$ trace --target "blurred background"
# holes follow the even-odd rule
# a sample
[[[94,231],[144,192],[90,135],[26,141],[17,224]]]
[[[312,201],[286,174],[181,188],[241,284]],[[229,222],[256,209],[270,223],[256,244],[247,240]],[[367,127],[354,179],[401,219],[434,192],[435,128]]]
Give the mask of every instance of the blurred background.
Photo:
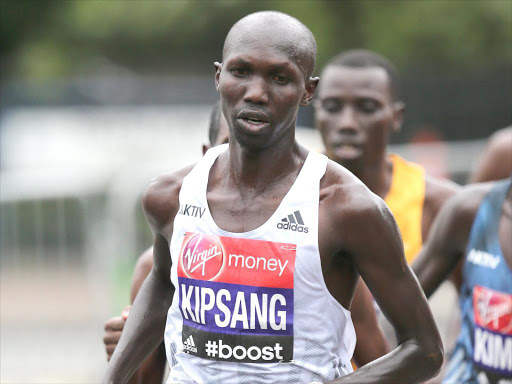
[[[151,235],[140,208],[140,194],[153,177],[198,160],[206,134],[210,106],[218,99],[214,86],[213,61],[220,61],[223,39],[234,22],[252,11],[271,9],[283,11],[300,19],[314,32],[318,43],[317,75],[326,61],[343,49],[368,48],[387,56],[399,67],[407,109],[403,130],[392,137],[393,150],[425,165],[430,173],[465,183],[489,135],[512,122],[512,4],[510,0],[302,1],[285,0],[147,1],[52,1],[2,0],[0,31],[0,263],[0,383],[98,383],[107,365],[102,340],[104,320],[119,313],[129,299],[129,285],[136,257],[151,244]],[[321,150],[321,141],[312,126],[313,111],[306,107],[299,113],[299,139],[311,148]]]

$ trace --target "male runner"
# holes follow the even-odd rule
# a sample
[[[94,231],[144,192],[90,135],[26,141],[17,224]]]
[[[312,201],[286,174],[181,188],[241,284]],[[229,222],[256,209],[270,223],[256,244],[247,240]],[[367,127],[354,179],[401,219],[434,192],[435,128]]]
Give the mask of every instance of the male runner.
[[[380,357],[389,352],[389,347],[379,326],[373,304],[373,299],[368,290],[359,289],[351,304],[351,314],[357,338],[357,342],[352,359],[357,366],[362,366]],[[165,372],[165,366],[166,360],[163,342],[144,362],[139,370],[133,376],[130,383],[161,383]],[[229,129],[221,110],[219,101],[212,109],[210,116],[209,133],[209,144],[203,144],[203,156],[209,148],[228,142],[229,136]],[[123,309],[121,316],[112,317],[105,322],[105,333],[103,339],[107,355],[107,360],[110,360],[112,354],[119,341],[128,316],[131,304]],[[130,290],[130,301],[132,304],[140,288],[153,266],[153,248],[151,247],[139,256],[135,267]]]
[[[159,178],[150,185],[143,198],[143,207],[154,234],[154,266],[138,294],[119,344],[111,359],[105,382],[125,382],[144,358],[162,339],[165,313],[169,312],[165,333],[165,345],[171,368],[169,383],[212,382],[227,383],[310,382],[314,380],[336,383],[378,382],[382,383],[421,382],[435,374],[442,363],[442,345],[428,305],[405,259],[398,230],[385,204],[348,171],[321,155],[309,152],[295,141],[295,125],[298,107],[309,104],[314,95],[319,78],[311,78],[316,56],[316,43],[311,32],[298,20],[279,12],[258,12],[242,19],[231,28],[224,45],[222,63],[216,63],[216,85],[221,96],[223,111],[230,128],[230,145],[211,149],[198,164]],[[395,326],[401,344],[393,352],[351,374],[350,358],[354,347],[354,331],[348,310],[360,272],[380,306]],[[196,207],[192,213],[183,209],[185,203]]]
[[[371,294],[367,291],[359,290],[352,303],[351,308],[352,318],[358,341],[354,351],[353,360],[358,366],[362,366],[380,357],[389,352],[389,348],[378,324]],[[162,343],[144,362],[141,367],[131,379],[130,383],[161,383],[165,370],[165,349]],[[209,131],[208,129],[209,144],[203,144],[203,156],[209,148],[228,142],[229,136],[229,129],[221,110],[220,102],[217,102],[212,109],[210,116]],[[103,340],[107,354],[107,360],[110,360],[112,354],[120,339],[131,306],[126,306],[121,315],[106,320]],[[149,247],[139,258],[136,264],[130,291],[130,302],[133,302],[143,282],[153,267],[153,248]]]
[[[145,359],[140,368],[131,378],[130,383],[161,384],[165,373],[166,360],[164,343],[163,343]],[[221,110],[220,101],[215,103],[210,114],[208,134],[209,144],[203,144],[202,150],[204,155],[209,148],[222,144],[227,143],[229,138],[229,129]],[[105,334],[103,339],[107,355],[109,361],[119,341],[131,306],[127,306],[123,311],[121,316],[114,317],[106,321],[105,326]],[[133,303],[140,289],[142,284],[150,272],[153,266],[153,246],[144,251],[139,257],[136,264],[130,289],[130,302]]]
[[[426,175],[424,168],[388,152],[389,135],[401,128],[405,106],[401,98],[398,72],[389,60],[373,52],[365,50],[349,50],[334,57],[327,63],[322,72],[315,108],[315,124],[322,137],[326,154],[329,158],[353,172],[370,190],[385,200],[395,219],[401,232],[407,262],[411,263],[419,252],[424,241],[427,237],[434,218],[445,201],[454,194],[458,186],[450,181],[437,179]],[[391,345],[394,345],[393,331],[385,319],[381,318],[381,322]],[[356,292],[356,300],[368,290],[361,279]],[[366,334],[358,331],[358,342],[367,345]],[[362,311],[352,311],[353,320],[356,325]],[[372,352],[371,349],[365,348],[361,352]]]
[[[373,52],[364,50],[352,50],[341,53],[329,61],[323,70],[317,98],[315,102],[315,123],[322,137],[326,155],[332,160],[350,170],[373,192],[385,200],[395,218],[402,234],[407,262],[411,263],[421,249],[423,240],[427,238],[431,224],[437,213],[445,201],[454,194],[458,186],[450,181],[433,178],[425,174],[424,167],[407,161],[395,154],[390,154],[387,149],[390,133],[400,131],[405,105],[401,98],[398,74],[392,63],[387,59]]]
[[[461,259],[463,261],[461,289],[459,293],[462,316],[461,330],[442,383],[508,384],[512,383],[512,194],[511,186],[512,177],[501,181],[469,185],[451,199],[441,211],[433,226],[432,233],[414,264],[414,269],[427,296],[431,295]]]
[[[504,179],[512,175],[512,126],[498,130],[493,133],[489,139],[486,147],[471,175],[469,179],[471,183],[478,183],[497,180]],[[460,260],[457,266],[454,270],[450,278],[454,283],[458,290],[461,286],[462,282],[462,276],[464,260]]]

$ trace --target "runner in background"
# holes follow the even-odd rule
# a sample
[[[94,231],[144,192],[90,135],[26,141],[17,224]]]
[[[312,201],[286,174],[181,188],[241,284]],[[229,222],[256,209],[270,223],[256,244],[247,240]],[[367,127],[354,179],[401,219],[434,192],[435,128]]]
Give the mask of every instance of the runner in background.
[[[488,140],[486,147],[481,155],[477,164],[469,178],[469,183],[477,183],[504,179],[512,175],[512,126],[497,130]],[[454,283],[458,291],[462,283],[462,277],[464,260],[461,260],[450,277],[450,280]]]
[[[455,193],[458,188],[453,182],[432,177],[426,174],[423,167],[388,152],[389,137],[392,133],[400,130],[406,105],[401,98],[398,72],[392,63],[382,56],[368,50],[350,50],[337,55],[328,62],[322,72],[315,108],[315,124],[322,137],[326,155],[332,160],[345,167],[353,173],[373,192],[382,198],[390,208],[401,232],[407,262],[411,263],[416,257],[429,233],[433,221],[444,202]],[[396,345],[393,330],[382,314],[380,319],[391,345]],[[361,278],[356,293],[356,297],[367,294],[367,289]],[[352,310],[352,315],[355,326],[359,321],[359,316],[366,312]],[[378,357],[378,348],[373,350],[365,348],[360,352],[370,352],[373,358]],[[359,342],[365,343],[365,332],[361,332],[356,328]]]
[[[466,222],[459,235],[463,240],[454,242],[452,250],[445,244],[456,229],[446,233],[444,240],[441,229],[436,238],[428,242],[413,266],[428,296],[438,287],[440,275],[447,275],[451,270],[450,277],[458,288],[462,313],[462,329],[457,327],[458,340],[457,347],[450,355],[450,363],[443,382],[448,383],[468,382],[489,383],[497,382],[483,377],[484,373],[476,374],[470,356],[474,347],[468,335],[475,330],[469,311],[475,309],[468,301],[468,290],[472,291],[471,282],[475,277],[475,272],[470,266],[477,259],[468,254],[476,255],[477,250],[470,244],[464,248],[464,242],[469,239],[471,230],[472,241],[478,243],[477,248],[492,246],[495,253],[493,261],[503,257],[508,261],[507,252],[503,253],[500,248],[504,251],[510,248],[506,243],[512,232],[507,225],[507,214],[510,205],[506,198],[502,202],[502,196],[496,196],[496,192],[489,193],[497,184],[487,183],[466,186],[457,201],[453,198],[452,207],[448,208],[444,218],[436,226],[441,227],[450,221],[461,221],[456,215],[464,215]],[[489,138],[488,143],[477,164],[470,178],[471,182],[476,183],[499,180],[512,176],[512,126],[497,131]],[[489,348],[489,356],[493,355],[490,338],[485,348]],[[487,245],[479,243],[485,238],[489,239]],[[435,252],[439,252],[433,257],[431,265],[428,260]],[[445,247],[445,255],[437,247]],[[496,234],[503,237],[502,241],[496,238]],[[496,281],[500,281],[499,271],[496,276]],[[482,271],[477,268],[476,275],[480,275]],[[501,284],[501,288],[507,290],[508,286]],[[490,217],[484,219],[485,211]],[[439,260],[446,256],[444,263]],[[464,197],[469,197],[467,201],[463,202]],[[475,218],[478,209],[479,219]],[[454,262],[456,267],[447,264]],[[506,349],[503,354],[507,356]],[[508,198],[510,201],[510,190]],[[484,223],[487,228],[483,228]]]
[[[462,317],[461,327],[455,348],[450,357],[443,382],[447,384],[469,383],[482,384],[512,384],[512,192],[512,176],[507,179],[495,182],[472,184],[467,186],[447,203],[440,213],[433,226],[432,233],[414,264],[413,268],[427,296],[431,295],[459,262],[462,262],[461,288],[459,294],[459,300]]]

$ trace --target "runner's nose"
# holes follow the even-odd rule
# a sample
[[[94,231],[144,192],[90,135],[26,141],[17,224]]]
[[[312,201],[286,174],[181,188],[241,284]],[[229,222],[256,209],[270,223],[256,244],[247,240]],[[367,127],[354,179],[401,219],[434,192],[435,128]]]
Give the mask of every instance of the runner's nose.
[[[347,104],[342,110],[339,117],[338,124],[338,130],[345,133],[349,133],[356,134],[359,128],[357,121],[355,113],[354,108]]]
[[[269,99],[268,90],[266,82],[264,79],[255,76],[250,82],[247,87],[246,92],[243,99],[247,102],[251,102],[255,104],[264,104],[268,103]]]

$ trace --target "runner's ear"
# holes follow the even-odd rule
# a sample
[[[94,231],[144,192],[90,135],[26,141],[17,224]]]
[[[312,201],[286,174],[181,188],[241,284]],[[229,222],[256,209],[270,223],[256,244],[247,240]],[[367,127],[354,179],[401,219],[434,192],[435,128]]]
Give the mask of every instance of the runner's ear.
[[[222,68],[222,63],[216,62],[214,62],[215,72],[215,84],[217,92],[218,92],[219,83],[219,79]]]
[[[395,102],[393,105],[393,122],[392,131],[394,132],[398,132],[402,129],[401,128],[403,121],[403,116],[405,108],[405,104],[402,102]]]
[[[305,91],[301,99],[300,106],[306,106],[310,104],[315,94],[319,81],[319,77],[311,77],[306,81],[305,86]]]

